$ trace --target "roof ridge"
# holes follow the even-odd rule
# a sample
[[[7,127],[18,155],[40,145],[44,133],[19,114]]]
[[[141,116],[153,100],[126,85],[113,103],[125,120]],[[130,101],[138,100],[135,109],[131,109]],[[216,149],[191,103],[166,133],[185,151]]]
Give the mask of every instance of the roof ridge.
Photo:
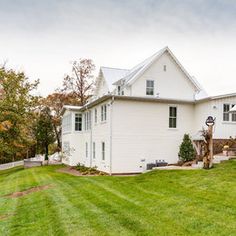
[[[113,69],[121,70],[125,70],[129,71],[130,69],[119,68],[113,67],[104,66],[100,66],[100,68],[104,68]]]

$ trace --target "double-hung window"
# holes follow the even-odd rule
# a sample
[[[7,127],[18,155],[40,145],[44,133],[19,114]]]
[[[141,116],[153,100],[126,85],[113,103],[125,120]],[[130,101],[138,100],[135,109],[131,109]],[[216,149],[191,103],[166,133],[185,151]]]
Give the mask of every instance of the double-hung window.
[[[223,104],[223,121],[229,121],[230,119],[230,113],[229,115],[230,108],[230,104]]]
[[[62,120],[62,131],[63,133],[70,132],[71,132],[72,128],[72,114],[70,114],[65,116],[64,116]]]
[[[232,122],[236,122],[236,113],[232,113]],[[232,104],[232,109],[235,105],[236,104]]]
[[[75,131],[82,131],[82,114],[75,114]]]
[[[84,125],[85,123],[84,128],[86,130],[90,130],[91,128],[91,111],[87,112],[85,112],[84,117]]]
[[[94,114],[94,121],[96,125],[97,122],[97,109],[95,107]]]
[[[107,105],[102,105],[101,108],[101,122],[108,120],[107,119]]]
[[[154,80],[146,80],[146,95],[154,95]]]
[[[176,128],[177,126],[177,107],[171,106],[169,108],[169,128]]]
[[[105,158],[105,142],[102,142],[102,159],[104,162]]]

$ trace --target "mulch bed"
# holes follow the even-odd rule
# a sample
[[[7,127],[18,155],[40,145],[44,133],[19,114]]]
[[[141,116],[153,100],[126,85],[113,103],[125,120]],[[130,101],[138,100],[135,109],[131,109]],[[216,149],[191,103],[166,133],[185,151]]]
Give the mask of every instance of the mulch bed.
[[[58,172],[65,173],[75,176],[100,176],[102,175],[96,174],[83,174],[79,171],[77,170],[73,167],[72,167],[66,166],[68,167],[61,168],[57,170]]]
[[[45,190],[51,188],[51,185],[45,185],[43,186],[39,186],[28,189],[24,191],[16,192],[10,194],[4,195],[4,197],[11,198],[16,198],[24,196],[34,192],[39,192],[37,191]]]

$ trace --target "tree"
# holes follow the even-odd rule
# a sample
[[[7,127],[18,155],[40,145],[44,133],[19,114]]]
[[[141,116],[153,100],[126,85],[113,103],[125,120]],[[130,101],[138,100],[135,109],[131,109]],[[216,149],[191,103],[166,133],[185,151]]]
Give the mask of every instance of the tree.
[[[34,141],[32,138],[31,126],[32,122],[32,115],[33,109],[36,103],[36,98],[30,93],[35,89],[36,89],[39,82],[38,80],[31,83],[28,79],[23,72],[18,72],[1,67],[0,70],[0,83],[1,87],[0,110],[0,162],[14,161],[16,159],[22,159],[26,153],[28,148],[32,145]]]
[[[80,101],[80,105],[84,105],[91,94],[91,93],[93,86],[93,77],[92,72],[94,71],[95,67],[92,60],[90,59],[80,59],[79,62],[75,61],[72,64],[72,71],[71,75],[66,75],[66,76],[63,81],[63,87],[62,91],[67,93],[72,94]]]
[[[180,146],[179,152],[179,156],[181,160],[186,161],[190,161],[194,159],[195,155],[195,151],[191,140],[188,134],[185,134],[183,138],[183,141]]]
[[[46,97],[46,98],[41,99],[40,105],[44,107],[50,109],[51,119],[52,117],[51,121],[53,126],[53,128],[57,142],[58,150],[62,149],[61,148],[61,122],[62,118],[61,113],[63,106],[68,104],[73,105],[79,105],[80,103],[73,93],[68,94],[59,92],[54,92]]]
[[[40,110],[38,117],[36,118],[35,131],[35,137],[37,141],[37,148],[41,150],[45,155],[45,160],[48,160],[48,155],[49,145],[53,143],[54,143],[55,139],[54,131],[53,129],[52,118],[50,114],[50,109],[48,108],[44,108],[41,112]]]

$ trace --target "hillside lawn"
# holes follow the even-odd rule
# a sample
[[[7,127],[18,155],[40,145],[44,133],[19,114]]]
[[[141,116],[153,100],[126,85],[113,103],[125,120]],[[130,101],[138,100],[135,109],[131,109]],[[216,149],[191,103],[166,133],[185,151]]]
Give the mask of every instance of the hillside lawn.
[[[236,235],[236,159],[216,165],[212,170],[172,171],[154,171],[136,176],[124,177],[113,176],[79,177],[55,171],[62,166],[50,166],[27,169],[20,167],[5,171],[0,171],[0,235],[111,235],[220,235]],[[17,198],[4,196],[15,192],[27,190],[33,187],[49,185],[49,188],[36,191]]]

